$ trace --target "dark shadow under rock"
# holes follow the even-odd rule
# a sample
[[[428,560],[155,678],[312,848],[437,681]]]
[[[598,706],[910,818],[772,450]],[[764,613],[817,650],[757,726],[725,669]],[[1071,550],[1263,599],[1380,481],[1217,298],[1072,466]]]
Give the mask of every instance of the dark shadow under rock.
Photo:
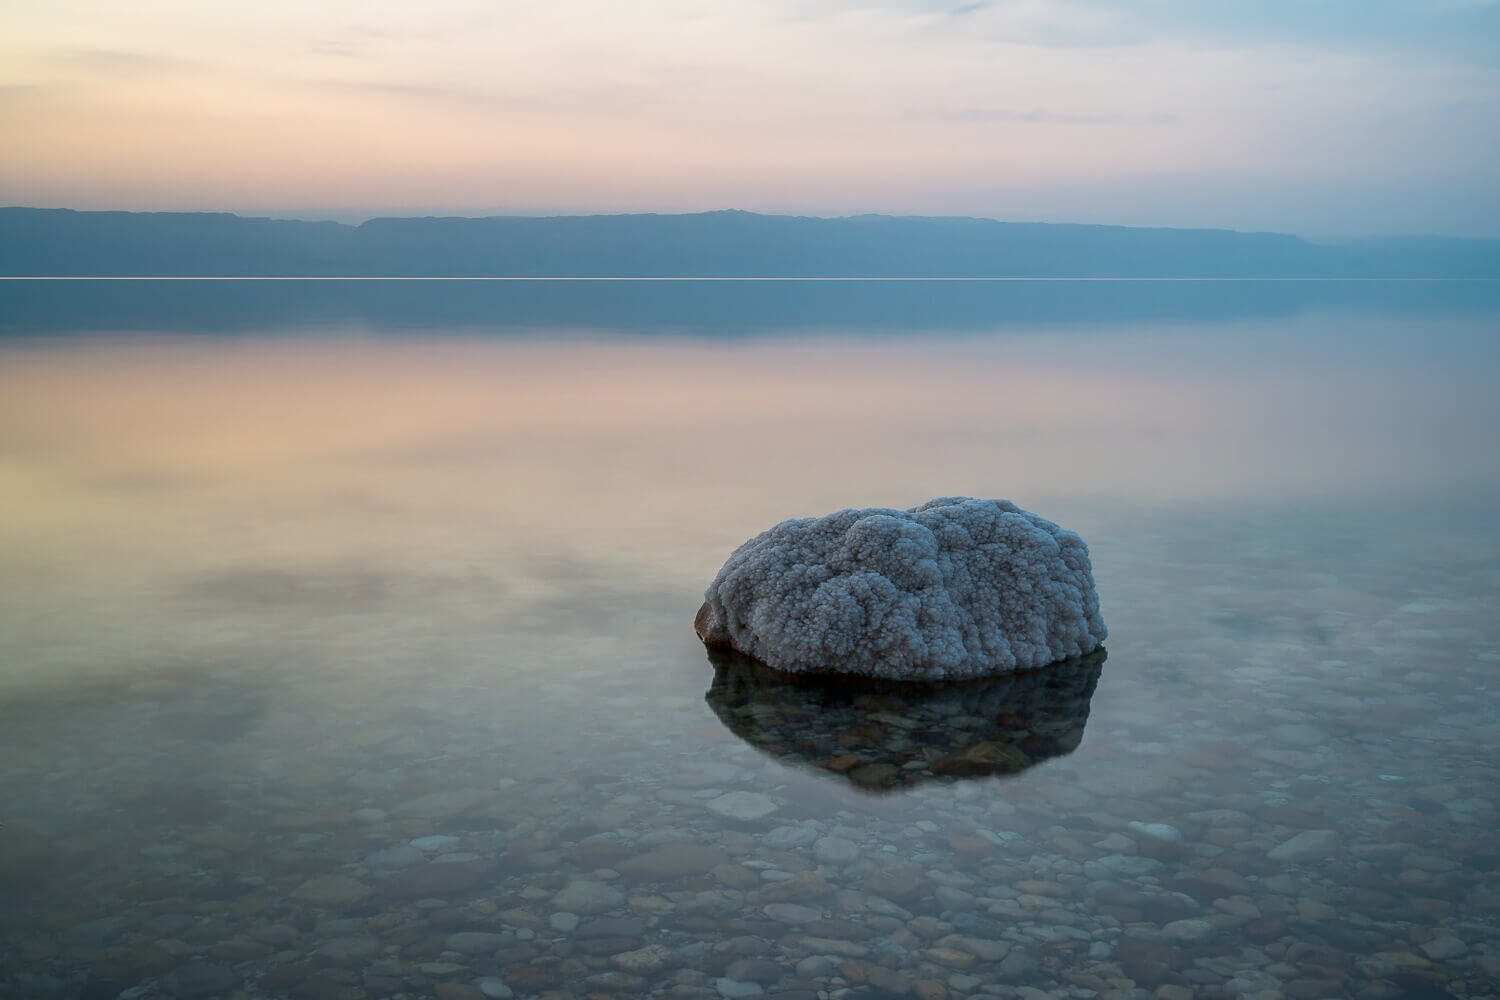
[[[931,782],[1017,774],[1046,759],[1071,753],[1081,742],[1093,694],[1106,657],[1104,650],[1029,672],[943,684],[928,684],[833,675],[786,674],[732,650],[712,647],[707,652],[716,674],[705,698],[722,723],[745,742],[784,763],[825,771],[866,792],[883,793]]]

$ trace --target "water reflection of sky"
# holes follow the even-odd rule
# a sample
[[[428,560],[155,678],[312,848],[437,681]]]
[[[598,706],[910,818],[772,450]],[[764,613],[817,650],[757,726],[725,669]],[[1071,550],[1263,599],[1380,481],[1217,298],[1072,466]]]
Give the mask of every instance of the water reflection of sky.
[[[1142,877],[1210,898],[1202,877],[1269,878],[1281,870],[1266,854],[1304,829],[1335,830],[1342,854],[1306,860],[1304,896],[1339,900],[1383,935],[1374,950],[1417,949],[1433,935],[1419,914],[1362,905],[1346,889],[1361,864],[1464,917],[1495,896],[1494,860],[1479,847],[1496,820],[1496,532],[1491,517],[1500,467],[1487,458],[1497,419],[1492,315],[1376,316],[1314,311],[1288,317],[985,333],[911,330],[906,336],[622,337],[594,328],[561,339],[457,337],[441,327],[400,336],[57,337],[0,343],[0,653],[7,664],[0,773],[10,833],[67,868],[107,817],[127,869],[221,827],[242,830],[262,855],[296,854],[298,878],[263,872],[276,902],[320,864],[384,885],[356,864],[367,851],[425,832],[514,841],[588,829],[632,845],[662,809],[694,837],[719,837],[708,791],[766,791],[779,810],[761,826],[808,821],[921,840],[927,867],[974,879],[999,850],[1018,874],[1069,883],[1070,863],[1093,879]],[[940,782],[872,799],[817,762],[788,758],[772,715],[797,699],[740,700],[732,725],[705,695],[715,674],[689,627],[703,587],[736,543],[782,517],[955,493],[1008,497],[1080,530],[1091,543],[1110,636],[1109,657],[1067,750],[997,782]],[[59,895],[81,922],[85,888],[131,920],[104,870],[79,867]],[[403,825],[342,827],[359,807],[390,811]],[[1185,839],[1155,844],[1125,824],[1167,824]],[[1484,967],[1468,964],[1432,977],[1478,988]],[[1449,859],[1464,880],[1403,859],[1416,851]],[[1271,913],[1277,904],[1248,881],[1234,891]],[[1350,982],[1392,981],[1348,961]],[[723,819],[724,843],[757,829]],[[1240,924],[1223,924],[1225,949],[1241,946]],[[325,854],[291,840],[328,834]]]

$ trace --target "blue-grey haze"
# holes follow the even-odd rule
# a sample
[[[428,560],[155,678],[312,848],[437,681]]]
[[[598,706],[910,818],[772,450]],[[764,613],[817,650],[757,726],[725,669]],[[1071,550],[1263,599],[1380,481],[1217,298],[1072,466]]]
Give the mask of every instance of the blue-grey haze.
[[[831,219],[764,215],[738,211],[667,215],[374,219],[356,226],[202,213],[130,213],[0,208],[0,276],[286,276],[705,277],[1321,277],[1500,277],[1500,241],[1393,237],[1322,246],[1291,235],[1210,230],[999,222],[985,219],[864,216]]]

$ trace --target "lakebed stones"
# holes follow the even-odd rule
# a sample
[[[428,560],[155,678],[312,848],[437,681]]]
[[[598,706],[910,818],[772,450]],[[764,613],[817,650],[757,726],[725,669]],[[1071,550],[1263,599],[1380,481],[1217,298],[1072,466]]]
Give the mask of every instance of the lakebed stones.
[[[912,809],[847,797],[848,806],[804,815],[795,796],[772,787],[779,813],[755,823],[731,822],[701,805],[726,793],[705,787],[663,819],[633,814],[597,833],[588,819],[641,794],[632,783],[548,785],[560,806],[545,823],[505,832],[479,828],[429,841],[401,819],[348,843],[286,835],[375,888],[375,896],[342,913],[321,913],[300,898],[294,908],[105,915],[73,925],[65,938],[91,947],[166,948],[172,957],[122,979],[132,983],[194,965],[198,952],[232,970],[236,988],[278,996],[433,996],[458,1000],[546,995],[665,996],[704,1000],[725,996],[914,996],[934,998],[1115,995],[1146,1000],[1187,996],[1381,997],[1428,982],[1457,996],[1488,996],[1497,965],[1482,886],[1463,911],[1459,902],[1494,869],[1484,831],[1459,823],[1441,843],[1385,824],[1339,826],[1339,848],[1330,857],[1271,863],[1266,853],[1297,833],[1275,795],[1239,792],[1217,799],[1235,806],[1198,811],[1164,793],[1126,799],[1080,794],[1068,801],[1082,814],[1018,810],[1001,795],[960,795],[951,787],[912,789]],[[1354,856],[1435,899],[1363,903],[1344,860]],[[465,884],[439,898],[388,895],[385,884],[426,868],[430,878],[453,866],[466,873]],[[418,841],[460,859],[386,872],[358,861]],[[732,758],[747,776],[774,765],[728,743],[706,756]],[[641,780],[667,789],[687,771],[665,761]],[[154,864],[195,858],[194,853],[132,853]],[[1231,831],[1218,850],[1178,851],[1177,844],[1205,847],[1214,831]],[[547,866],[505,864],[510,853],[551,857]],[[1067,783],[1084,765],[1060,760],[1056,779]],[[228,955],[225,949],[249,938],[269,946]],[[581,917],[559,904],[609,908]],[[1358,929],[1345,926],[1344,912],[1362,912]]]
[[[380,895],[390,898],[418,899],[432,897],[443,897],[472,890],[484,884],[497,867],[488,858],[450,862],[430,862],[404,870],[380,883]]]
[[[690,843],[673,843],[663,845],[619,863],[617,867],[621,873],[638,881],[662,881],[703,874],[728,861],[728,855],[720,848],[710,845]]]
[[[753,823],[771,815],[780,809],[776,802],[762,793],[741,791],[737,791],[724,794],[708,801],[705,806],[709,811],[724,819],[742,823]]]
[[[669,706],[609,719],[611,741],[579,759],[577,729],[565,727],[537,761],[489,724],[495,705],[454,692],[454,717],[467,724],[414,733],[391,759],[373,759],[353,722],[330,718],[319,770],[362,776],[349,782],[278,786],[276,798],[237,803],[228,824],[84,825],[46,843],[70,859],[34,904],[12,895],[0,996],[78,997],[86,976],[157,996],[206,988],[214,996],[476,999],[568,994],[713,1000],[728,991],[801,1000],[899,995],[930,1000],[1116,997],[1122,1000],[1442,996],[1469,998],[1500,995],[1500,857],[1496,850],[1493,662],[1413,688],[1414,645],[1367,650],[1304,677],[1234,665],[1287,656],[1285,644],[1224,644],[1220,660],[1192,655],[1192,646],[1140,653],[1109,693],[1108,723],[1087,746],[1003,784],[922,774],[963,748],[1003,739],[1040,762],[1043,735],[1062,746],[1079,727],[1032,709],[1076,697],[1067,666],[962,684],[977,693],[996,681],[1049,681],[1037,703],[1011,694],[935,717],[964,739],[926,732],[924,708],[893,700],[869,679],[854,678],[858,715],[844,716],[795,687],[807,677],[776,675],[790,702],[750,690],[739,705],[709,699],[722,724],[678,690]],[[1,836],[22,826],[16,817],[98,778],[81,771],[68,783],[13,779]],[[1321,718],[1341,738],[1290,756],[1257,757],[1268,730]],[[289,895],[306,881],[336,872],[375,891],[357,903],[324,905]],[[560,909],[553,897],[576,880],[624,893],[620,905],[591,915]],[[752,822],[722,816],[706,804],[739,789],[764,796],[778,810]],[[88,721],[115,747],[129,744],[115,708]],[[848,794],[856,772],[897,791],[880,799]],[[1181,587],[1163,614],[1188,619],[1192,587]],[[1460,720],[1487,728],[1479,744],[1452,739]],[[1300,835],[1294,858],[1268,856]],[[1234,725],[1218,725],[1218,704],[1232,708]],[[486,798],[453,794],[478,780]],[[898,696],[922,686],[890,681]]]
[[[316,906],[336,907],[359,903],[371,895],[373,891],[369,886],[350,877],[336,874],[328,874],[315,877],[304,882],[290,893],[290,898]]]
[[[854,861],[859,857],[859,846],[852,841],[841,837],[825,837],[817,840],[814,846],[814,856],[820,863],[842,866]]]
[[[786,672],[858,674],[895,680],[951,680],[1025,671],[1094,652],[1106,637],[1087,547],[1078,535],[1006,501],[951,497],[935,499],[912,509],[846,509],[822,517],[786,520],[738,547],[710,585],[693,626],[705,644],[732,648]]]
[[[626,902],[624,893],[605,883],[589,879],[577,879],[567,883],[552,899],[552,905],[559,911],[582,914],[597,913],[613,909]]]
[[[1338,835],[1334,830],[1321,829],[1305,831],[1294,836],[1270,850],[1267,857],[1277,861],[1298,862],[1323,859],[1336,851],[1338,844]]]
[[[184,1000],[198,1000],[224,994],[237,987],[241,981],[229,968],[209,963],[193,963],[178,968],[165,977],[164,985],[171,996]]]
[[[681,964],[682,959],[673,951],[661,944],[653,944],[642,948],[614,954],[609,959],[609,964],[618,970],[634,976],[649,976]]]

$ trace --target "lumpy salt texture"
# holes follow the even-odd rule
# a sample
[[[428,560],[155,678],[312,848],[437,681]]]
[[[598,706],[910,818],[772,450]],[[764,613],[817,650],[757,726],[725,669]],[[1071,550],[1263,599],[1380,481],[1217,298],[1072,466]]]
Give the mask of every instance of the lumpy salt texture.
[[[946,680],[1028,670],[1095,651],[1106,637],[1087,547],[1078,534],[1006,501],[947,496],[907,510],[882,508],[846,509],[821,517],[786,520],[739,546],[708,588],[694,626],[705,643],[732,647],[772,667],[789,672],[839,672],[905,680]]]

